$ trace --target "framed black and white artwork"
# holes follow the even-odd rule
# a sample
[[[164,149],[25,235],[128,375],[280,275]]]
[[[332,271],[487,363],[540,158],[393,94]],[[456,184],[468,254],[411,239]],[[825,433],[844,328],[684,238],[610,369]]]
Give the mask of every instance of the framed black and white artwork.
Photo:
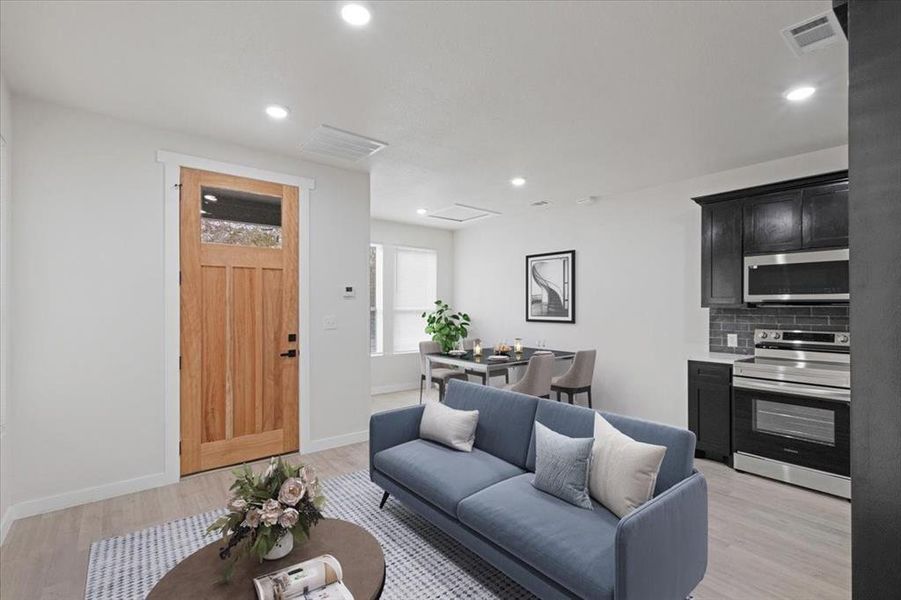
[[[531,255],[526,256],[526,321],[575,323],[575,250]]]

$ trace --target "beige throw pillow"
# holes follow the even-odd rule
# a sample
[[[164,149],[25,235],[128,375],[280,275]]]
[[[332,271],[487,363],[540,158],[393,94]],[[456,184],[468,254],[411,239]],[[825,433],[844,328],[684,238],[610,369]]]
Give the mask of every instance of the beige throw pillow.
[[[426,402],[420,425],[420,438],[435,441],[457,450],[471,452],[473,446],[479,414],[478,410],[469,411],[453,409],[439,402]]]
[[[639,442],[622,433],[605,420],[601,415],[596,413],[594,425],[594,440],[590,467],[589,490],[592,497],[612,512],[621,518],[651,498],[654,492],[657,476],[666,451],[666,447]]]

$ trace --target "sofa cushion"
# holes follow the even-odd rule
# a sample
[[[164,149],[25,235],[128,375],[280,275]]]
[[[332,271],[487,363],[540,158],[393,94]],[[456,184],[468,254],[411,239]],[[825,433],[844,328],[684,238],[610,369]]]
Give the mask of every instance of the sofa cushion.
[[[572,438],[559,434],[536,422],[536,461],[535,476],[532,483],[538,489],[551,494],[581,508],[592,510],[592,505],[589,495],[589,465],[592,459],[592,449],[594,441],[592,438]]]
[[[420,438],[435,441],[454,449],[471,453],[473,447],[479,411],[469,411],[457,410],[446,406],[440,402],[426,402],[420,424]]]
[[[454,380],[449,383],[444,402],[449,407],[462,410],[479,410],[479,416],[474,446],[518,467],[525,468],[538,399],[534,397],[502,390],[488,386]],[[588,434],[582,437],[592,437],[590,428]]]
[[[460,501],[457,511],[460,521],[481,535],[549,578],[584,598],[609,600],[613,598],[615,575],[615,535],[619,519],[598,503],[593,503],[593,510],[584,510],[533,487],[531,472],[502,481]]]
[[[522,474],[523,470],[477,448],[468,453],[457,451],[436,443],[420,439],[404,443],[377,453],[373,460],[375,468],[416,494],[452,516],[457,518],[457,505],[463,498],[505,479]]]
[[[619,431],[637,441],[667,447],[657,478],[654,495],[658,495],[691,475],[693,467],[695,435],[689,430],[601,411],[602,416]],[[577,438],[592,437],[594,430],[594,411],[586,408],[545,400],[538,400],[535,415],[536,421],[561,434]],[[532,435],[525,466],[526,470],[535,471],[535,450],[534,435]]]

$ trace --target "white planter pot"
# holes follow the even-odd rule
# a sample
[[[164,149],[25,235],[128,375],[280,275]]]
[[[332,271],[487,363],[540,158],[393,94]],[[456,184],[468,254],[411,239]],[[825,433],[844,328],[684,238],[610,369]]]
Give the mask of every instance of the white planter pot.
[[[263,558],[266,560],[278,560],[288,555],[292,551],[294,543],[294,539],[291,532],[287,532],[281,536],[273,547]]]

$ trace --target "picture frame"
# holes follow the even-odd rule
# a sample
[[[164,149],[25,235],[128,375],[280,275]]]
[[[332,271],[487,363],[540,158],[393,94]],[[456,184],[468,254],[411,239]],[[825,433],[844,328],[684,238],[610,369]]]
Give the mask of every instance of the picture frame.
[[[525,275],[525,306],[527,322],[575,323],[576,313],[576,287],[575,250],[527,255]]]

